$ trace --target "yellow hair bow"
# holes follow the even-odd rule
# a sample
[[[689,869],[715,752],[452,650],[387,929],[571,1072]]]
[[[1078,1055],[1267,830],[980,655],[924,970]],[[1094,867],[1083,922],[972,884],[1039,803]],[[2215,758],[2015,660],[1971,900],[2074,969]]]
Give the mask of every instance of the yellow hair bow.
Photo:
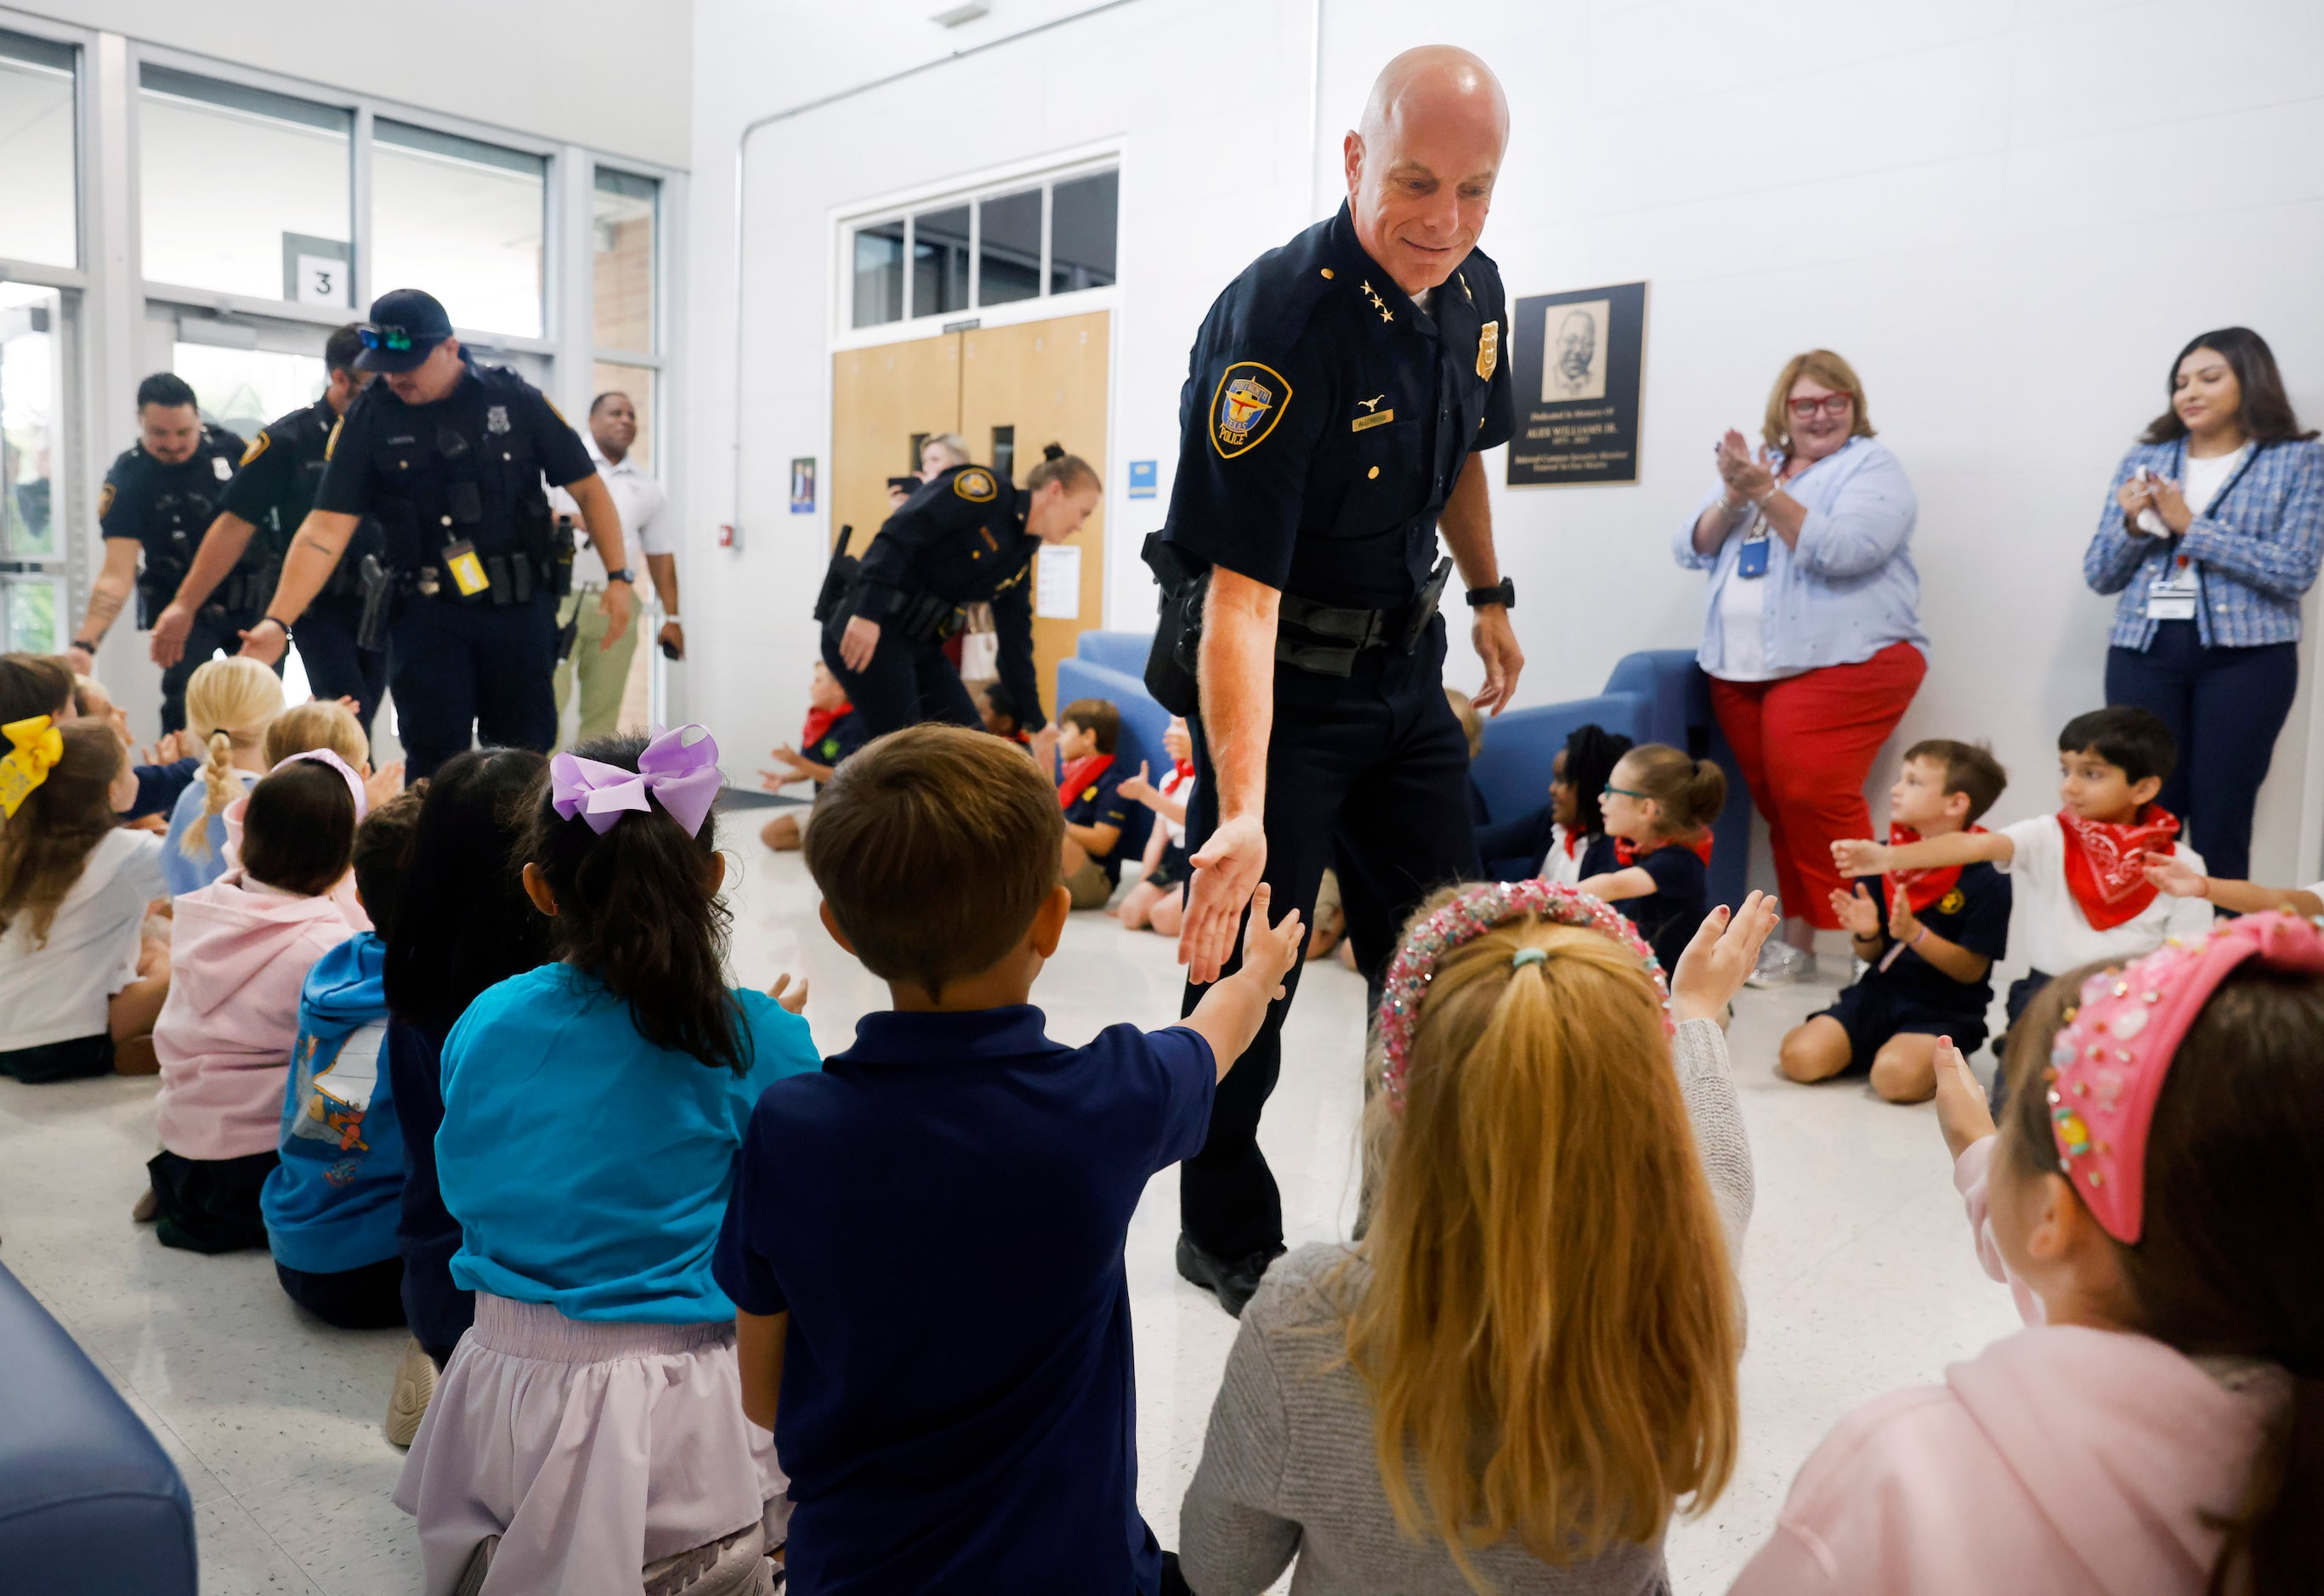
[[[63,739],[48,715],[39,715],[0,726],[0,731],[14,747],[0,761],[0,814],[12,818],[30,794],[45,781],[50,770],[62,759]]]

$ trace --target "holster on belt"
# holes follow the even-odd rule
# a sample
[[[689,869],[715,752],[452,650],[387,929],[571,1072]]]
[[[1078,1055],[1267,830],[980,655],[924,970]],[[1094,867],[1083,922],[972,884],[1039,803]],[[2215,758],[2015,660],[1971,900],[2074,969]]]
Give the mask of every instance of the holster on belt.
[[[356,641],[359,650],[376,652],[386,649],[396,586],[395,575],[384,566],[376,555],[367,553],[361,558],[360,572],[363,604]]]
[[[860,568],[860,562],[848,554],[853,530],[852,525],[843,525],[831,559],[828,565],[813,609],[813,619],[819,626],[828,622],[852,586]]]
[[[956,634],[965,622],[963,608],[953,601],[930,592],[909,593],[889,623],[905,640],[917,643],[942,643]]]
[[[1196,567],[1158,532],[1147,535],[1140,556],[1154,573],[1161,588],[1160,612],[1156,634],[1144,673],[1145,685],[1158,703],[1176,715],[1193,715],[1199,703],[1198,664],[1204,611],[1210,578],[1208,567]]]
[[[1416,650],[1435,616],[1454,565],[1449,558],[1441,559],[1416,597],[1398,611],[1327,606],[1286,592],[1278,611],[1277,661],[1311,673],[1347,678],[1360,655],[1370,648],[1392,648],[1407,656]]]

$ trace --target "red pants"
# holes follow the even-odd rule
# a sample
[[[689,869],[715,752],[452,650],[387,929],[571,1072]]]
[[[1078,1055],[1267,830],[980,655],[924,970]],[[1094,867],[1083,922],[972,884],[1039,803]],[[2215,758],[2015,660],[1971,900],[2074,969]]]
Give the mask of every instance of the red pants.
[[[1925,659],[1914,645],[1899,641],[1863,663],[1819,669],[1796,677],[1770,682],[1710,681],[1713,711],[1759,810],[1766,817],[1784,915],[1806,918],[1821,929],[1838,929],[1828,895],[1844,885],[1830,853],[1834,841],[1872,836],[1870,813],[1862,790],[1873,761],[1909,706],[1928,669]]]

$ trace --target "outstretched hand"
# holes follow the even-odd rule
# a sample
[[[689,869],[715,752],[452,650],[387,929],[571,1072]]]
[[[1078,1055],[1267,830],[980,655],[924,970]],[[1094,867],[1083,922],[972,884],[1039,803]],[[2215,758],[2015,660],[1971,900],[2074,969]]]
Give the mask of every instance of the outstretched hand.
[[[1267,992],[1270,1001],[1285,997],[1284,977],[1299,961],[1305,936],[1301,915],[1296,909],[1287,910],[1281,920],[1269,926],[1268,918],[1271,904],[1272,887],[1262,881],[1252,895],[1250,916],[1246,924],[1240,973],[1252,978]]]
[[[1222,820],[1207,842],[1188,862],[1194,867],[1179,943],[1178,960],[1187,966],[1189,982],[1200,985],[1216,980],[1232,948],[1236,927],[1264,872],[1268,850],[1263,823],[1258,816],[1246,815]]]
[[[1888,869],[1890,850],[1887,845],[1870,839],[1852,839],[1833,842],[1831,845],[1833,861],[1842,877],[1853,878],[1885,874]]]
[[[2145,881],[2163,893],[2176,898],[2204,898],[2208,891],[2208,878],[2191,869],[2177,854],[2162,854],[2145,850],[2139,857]]]
[[[1143,802],[1148,798],[1159,796],[1149,781],[1149,765],[1142,761],[1136,775],[1123,780],[1117,789],[1120,796],[1133,801]]]
[[[801,976],[794,988],[792,976],[788,973],[779,974],[767,994],[784,1009],[796,1015],[802,1012],[808,998],[809,985],[807,979]]]
[[[1949,1037],[1940,1037],[1934,1056],[1935,1102],[1939,1125],[1951,1156],[1956,1161],[1972,1143],[1996,1133],[1997,1128],[1980,1087],[1965,1056]]]
[[[1731,913],[1723,904],[1711,910],[1696,932],[1669,977],[1673,1018],[1681,1022],[1699,1019],[1720,1019],[1757,964],[1762,946],[1781,920],[1777,901],[1766,892],[1753,890],[1738,910]]]

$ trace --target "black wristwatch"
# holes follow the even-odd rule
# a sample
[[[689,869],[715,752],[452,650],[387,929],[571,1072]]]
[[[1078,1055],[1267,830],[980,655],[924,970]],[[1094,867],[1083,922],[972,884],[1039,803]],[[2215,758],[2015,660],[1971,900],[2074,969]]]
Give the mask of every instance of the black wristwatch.
[[[607,576],[608,582],[619,581],[635,587],[636,580],[633,571],[629,567],[625,567],[621,568],[608,571]]]
[[[1506,577],[1497,586],[1466,589],[1466,601],[1471,607],[1477,608],[1496,604],[1508,608],[1514,608],[1515,590],[1513,579]]]

